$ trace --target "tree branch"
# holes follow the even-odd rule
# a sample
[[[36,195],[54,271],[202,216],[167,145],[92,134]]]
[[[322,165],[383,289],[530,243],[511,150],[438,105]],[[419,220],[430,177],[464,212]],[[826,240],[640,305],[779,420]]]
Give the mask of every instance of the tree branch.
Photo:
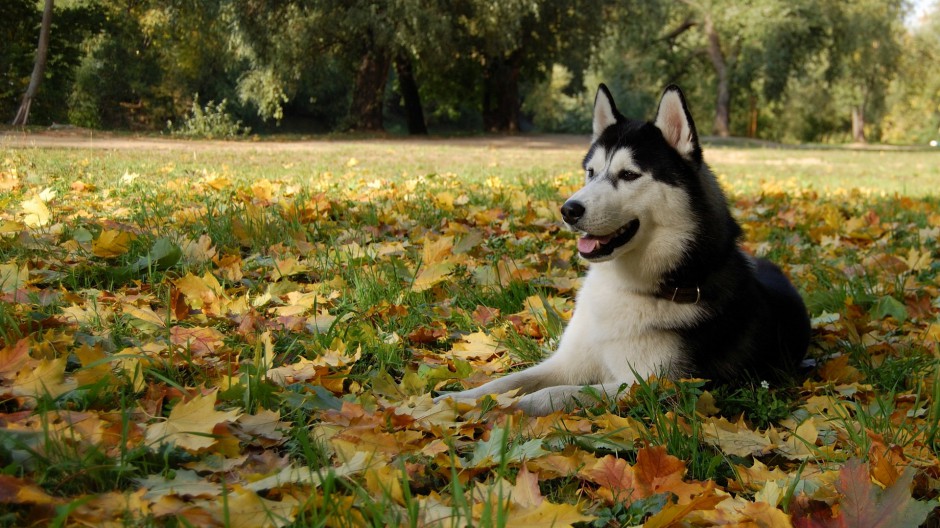
[[[697,25],[698,23],[691,18],[688,18],[678,26],[659,38],[664,41],[670,41],[674,39]]]

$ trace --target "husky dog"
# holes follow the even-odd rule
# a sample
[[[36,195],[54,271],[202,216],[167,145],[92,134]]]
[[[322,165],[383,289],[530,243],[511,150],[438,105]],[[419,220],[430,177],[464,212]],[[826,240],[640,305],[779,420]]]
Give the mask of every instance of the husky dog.
[[[437,399],[471,400],[516,389],[523,395],[517,405],[529,414],[541,415],[576,405],[586,384],[610,398],[616,397],[624,386],[654,374],[674,378],[697,376],[721,382],[737,381],[747,376],[761,380],[776,380],[793,372],[806,353],[811,327],[801,296],[777,266],[766,260],[751,258],[736,245],[742,233],[712,172],[704,162],[697,132],[682,92],[673,85],[664,90],[654,122],[631,121],[619,113],[608,89],[602,83],[595,98],[592,143],[584,159],[585,185],[560,207],[565,224],[580,234],[576,248],[590,266],[576,299],[576,309],[561,338],[557,351],[539,364],[466,391],[441,395]]]

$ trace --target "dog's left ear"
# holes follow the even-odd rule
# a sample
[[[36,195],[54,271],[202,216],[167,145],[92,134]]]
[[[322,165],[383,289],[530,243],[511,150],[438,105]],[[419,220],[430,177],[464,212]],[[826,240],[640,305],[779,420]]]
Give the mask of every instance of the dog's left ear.
[[[594,109],[592,124],[592,142],[597,141],[604,130],[618,121],[619,114],[617,110],[611,94],[605,84],[601,83],[598,88],[595,98]]]
[[[680,89],[674,85],[670,85],[665,90],[662,96],[654,123],[659,128],[667,142],[684,157],[695,162],[702,162],[702,156],[696,129],[684,97]]]

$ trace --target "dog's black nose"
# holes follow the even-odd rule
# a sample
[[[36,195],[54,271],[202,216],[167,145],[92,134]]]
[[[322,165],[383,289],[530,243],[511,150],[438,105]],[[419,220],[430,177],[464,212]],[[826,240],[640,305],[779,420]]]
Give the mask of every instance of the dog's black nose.
[[[564,221],[569,224],[574,224],[584,215],[585,211],[584,205],[577,201],[567,200],[561,208],[561,211]]]

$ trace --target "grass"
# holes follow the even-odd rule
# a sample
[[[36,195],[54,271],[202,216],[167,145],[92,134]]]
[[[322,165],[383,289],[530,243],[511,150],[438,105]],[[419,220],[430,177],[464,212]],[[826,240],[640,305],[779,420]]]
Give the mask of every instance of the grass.
[[[139,149],[5,147],[0,138],[0,416],[0,487],[38,489],[0,516],[0,526],[30,522],[155,525],[275,523],[278,516],[295,526],[440,525],[512,526],[527,514],[564,513],[578,526],[630,526],[671,510],[670,489],[621,502],[604,499],[612,485],[591,476],[590,467],[617,458],[634,464],[660,447],[681,462],[683,483],[709,482],[747,503],[769,494],[741,476],[760,462],[785,473],[783,508],[823,487],[850,457],[870,458],[876,480],[886,466],[912,466],[926,476],[938,471],[940,400],[938,273],[940,151],[706,146],[706,154],[746,232],[746,248],[780,262],[799,286],[814,319],[813,368],[794,386],[749,385],[713,387],[697,379],[674,383],[653,379],[623,389],[626,397],[617,403],[585,393],[584,408],[549,423],[529,419],[491,398],[479,410],[432,407],[426,395],[435,389],[456,388],[536,362],[555,346],[573,307],[573,293],[584,266],[573,254],[571,235],[558,229],[558,204],[579,185],[582,141],[523,137],[443,140],[225,143],[181,142]],[[146,438],[154,426],[177,420],[174,409],[208,393],[217,398],[214,409],[239,411],[250,421],[211,422],[203,432],[155,442]],[[289,467],[312,468],[319,477],[251,490],[252,485]],[[22,205],[45,190],[49,219],[28,226]],[[191,476],[198,493],[181,494],[157,485]],[[104,247],[109,232],[131,234],[125,246]],[[764,440],[777,442],[760,455],[739,446]],[[914,486],[915,499],[936,501],[936,490]],[[46,373],[39,384],[28,382],[34,368]],[[725,436],[712,440],[719,423],[727,423]],[[460,345],[472,349],[463,358],[452,356]],[[539,472],[533,487],[524,471]],[[273,370],[297,367],[279,378]]]

